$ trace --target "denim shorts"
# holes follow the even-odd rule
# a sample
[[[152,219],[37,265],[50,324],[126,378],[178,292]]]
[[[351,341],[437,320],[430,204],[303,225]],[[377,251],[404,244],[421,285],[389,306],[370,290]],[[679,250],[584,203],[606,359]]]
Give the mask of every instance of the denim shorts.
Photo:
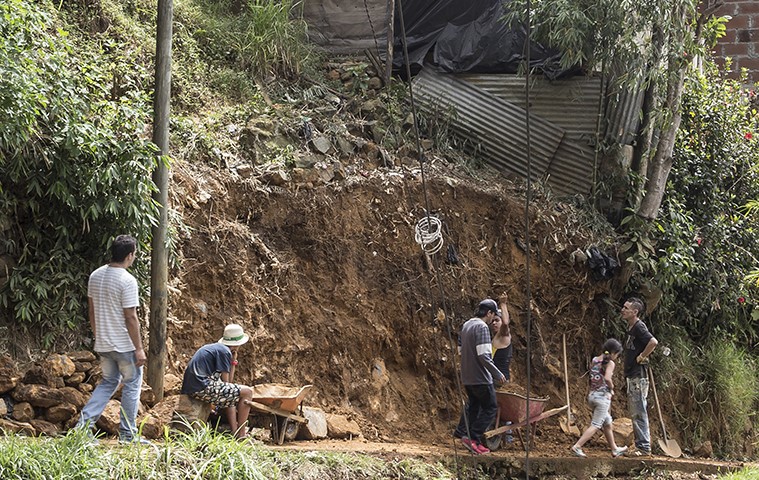
[[[591,425],[596,428],[601,429],[606,425],[612,424],[612,418],[609,413],[611,402],[611,397],[608,392],[598,391],[593,391],[588,396],[588,404],[594,409],[591,421]]]

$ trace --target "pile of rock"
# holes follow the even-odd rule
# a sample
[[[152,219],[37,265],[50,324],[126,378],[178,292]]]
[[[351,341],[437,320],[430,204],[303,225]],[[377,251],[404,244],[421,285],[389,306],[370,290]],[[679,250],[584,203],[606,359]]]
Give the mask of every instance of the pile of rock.
[[[99,362],[94,354],[88,351],[78,351],[65,354],[52,354],[22,372],[9,356],[0,357],[0,430],[34,436],[42,435],[53,436],[70,429],[78,420],[79,414],[101,377]],[[170,419],[177,401],[181,380],[173,375],[167,375],[165,382],[166,399],[156,404],[152,389],[143,383],[138,420],[144,437],[157,438],[163,434],[163,427]],[[99,429],[109,434],[118,434],[120,407],[120,389],[109,402],[97,424]]]
[[[64,354],[52,354],[21,372],[10,356],[0,356],[0,432],[13,432],[31,436],[54,436],[66,431],[75,425],[83,408],[102,375],[98,360],[91,351],[78,351]],[[209,406],[179,394],[181,379],[170,373],[164,377],[164,400],[156,402],[152,389],[143,382],[137,421],[142,436],[151,439],[163,438],[166,428],[173,426],[171,422],[175,411],[184,419],[204,421],[208,416]],[[305,407],[303,414],[310,422],[301,429],[298,437],[303,439],[336,438],[354,438],[362,436],[358,423],[342,415],[330,415],[317,408]],[[121,392],[120,387],[107,405],[96,425],[101,431],[111,435],[118,435],[121,405],[119,400]]]

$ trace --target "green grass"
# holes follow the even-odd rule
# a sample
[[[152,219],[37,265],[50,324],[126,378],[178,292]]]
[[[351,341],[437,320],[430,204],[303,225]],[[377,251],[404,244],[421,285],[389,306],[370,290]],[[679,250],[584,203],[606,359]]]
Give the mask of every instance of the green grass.
[[[746,467],[740,471],[732,473],[719,477],[720,480],[754,480],[759,479],[759,467]]]
[[[100,444],[96,446],[90,445],[86,435],[72,430],[64,437],[54,439],[28,438],[12,434],[0,438],[0,476],[3,480],[72,479],[157,479],[222,479],[255,480],[298,479],[308,480],[335,479],[456,479],[456,474],[441,463],[427,463],[417,459],[396,459],[386,460],[362,454],[338,452],[304,452],[273,450],[251,442],[239,442],[226,435],[218,434],[208,429],[200,429],[184,434],[177,434],[152,445],[138,445],[122,446]]]

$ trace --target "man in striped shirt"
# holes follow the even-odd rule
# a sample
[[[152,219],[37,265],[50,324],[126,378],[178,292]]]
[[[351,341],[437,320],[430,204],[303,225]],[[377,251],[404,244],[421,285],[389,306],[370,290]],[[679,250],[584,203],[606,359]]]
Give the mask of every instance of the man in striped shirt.
[[[88,285],[88,317],[95,339],[94,349],[101,357],[102,378],[82,412],[76,428],[91,428],[98,420],[111,397],[122,381],[121,408],[119,438],[121,442],[145,441],[137,438],[136,419],[142,383],[142,367],[146,361],[146,355],[142,344],[137,309],[139,305],[138,285],[136,279],[127,271],[135,260],[137,252],[137,242],[131,235],[118,235],[111,245],[111,262],[98,268],[90,275]]]
[[[502,384],[507,380],[493,362],[490,330],[489,326],[498,313],[498,305],[493,299],[484,299],[479,305],[474,317],[464,323],[460,334],[461,348],[461,379],[467,393],[468,401],[454,436],[461,438],[466,448],[476,455],[490,452],[482,443],[482,435],[495,419],[498,407],[493,383]]]

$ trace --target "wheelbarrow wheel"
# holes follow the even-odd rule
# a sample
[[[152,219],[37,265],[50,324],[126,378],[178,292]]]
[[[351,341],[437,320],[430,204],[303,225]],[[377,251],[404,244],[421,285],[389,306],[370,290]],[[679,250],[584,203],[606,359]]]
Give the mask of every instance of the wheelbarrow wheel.
[[[280,443],[279,439],[281,438],[287,441],[294,441],[299,431],[300,424],[293,421],[288,421],[287,417],[276,416],[272,424],[271,432],[272,440],[276,443]],[[284,435],[280,436],[282,433],[284,429]]]
[[[499,434],[501,435],[496,435],[492,437],[485,439],[485,445],[489,450],[493,451],[497,450],[501,448],[503,434]]]

